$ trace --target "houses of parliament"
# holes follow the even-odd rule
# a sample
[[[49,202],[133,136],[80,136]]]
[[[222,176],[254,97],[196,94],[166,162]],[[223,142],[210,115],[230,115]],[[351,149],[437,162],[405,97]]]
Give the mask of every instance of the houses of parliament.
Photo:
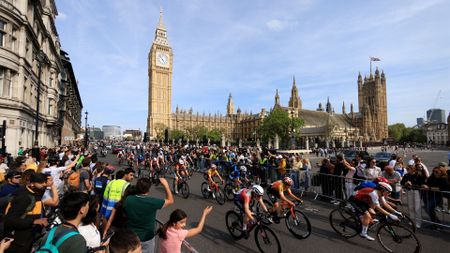
[[[316,110],[302,109],[302,101],[299,95],[295,77],[293,79],[290,98],[287,106],[282,105],[276,89],[273,107],[278,107],[286,110],[291,117],[298,117],[304,120],[304,126],[300,129],[302,145],[308,149],[311,145],[319,143],[328,146],[353,146],[369,141],[381,141],[388,137],[387,103],[386,94],[386,80],[385,73],[376,69],[375,73],[364,77],[359,74],[357,78],[358,98],[358,112],[355,111],[352,103],[348,112],[343,102],[342,107],[342,113],[336,113],[329,99],[324,107],[321,103]],[[154,139],[166,129],[171,130],[184,130],[198,126],[202,126],[208,129],[221,129],[226,139],[233,142],[240,140],[247,140],[255,138],[255,132],[269,112],[264,108],[258,113],[243,113],[239,106],[236,111],[232,95],[229,95],[225,115],[219,114],[208,114],[195,112],[191,109],[181,109],[177,107],[173,113],[172,108],[172,82],[173,52],[168,40],[166,27],[163,22],[162,12],[155,31],[155,36],[148,57],[149,92],[148,107],[147,132],[150,138]]]

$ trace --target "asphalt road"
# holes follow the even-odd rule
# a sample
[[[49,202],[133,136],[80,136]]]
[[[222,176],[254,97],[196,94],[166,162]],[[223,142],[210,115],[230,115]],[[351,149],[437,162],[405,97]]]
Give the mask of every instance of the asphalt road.
[[[230,236],[226,228],[225,221],[225,213],[234,207],[232,202],[227,202],[222,206],[218,205],[216,201],[212,199],[204,199],[201,194],[200,188],[203,178],[200,174],[195,174],[189,182],[191,194],[187,200],[175,195],[175,204],[163,210],[159,211],[158,218],[162,221],[166,221],[172,211],[178,208],[183,209],[188,215],[188,226],[192,227],[196,225],[201,215],[203,208],[210,205],[214,207],[213,211],[207,218],[205,227],[202,234],[188,240],[200,253],[211,252],[217,253],[226,252],[259,252],[254,239],[253,232],[248,240],[243,239],[236,241]],[[273,224],[269,226],[276,232],[281,244],[283,252],[356,252],[360,253],[367,252],[385,252],[381,246],[376,241],[370,242],[357,236],[350,239],[345,239],[336,234],[329,225],[328,218],[330,211],[335,207],[329,203],[313,199],[310,194],[305,197],[305,205],[301,208],[308,217],[312,225],[312,235],[308,238],[304,240],[300,240],[293,237],[287,229],[283,221],[279,224]],[[427,229],[421,229],[417,234],[422,245],[422,252],[446,252],[450,247],[450,231],[446,230],[440,231],[434,231]],[[448,153],[435,151],[433,152],[417,152],[423,159],[427,165],[436,164],[440,161],[446,161]],[[162,186],[154,187],[152,185],[151,194],[155,197],[164,198],[164,192]],[[111,154],[101,160],[110,162],[116,167],[115,159]],[[171,185],[171,178],[169,182]]]

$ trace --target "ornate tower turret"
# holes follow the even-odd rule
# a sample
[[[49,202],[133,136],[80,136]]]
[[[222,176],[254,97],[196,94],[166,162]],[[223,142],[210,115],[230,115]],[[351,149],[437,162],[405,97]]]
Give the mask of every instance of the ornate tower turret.
[[[345,102],[343,100],[342,109],[342,114],[346,114],[345,106]]]
[[[363,97],[363,80],[360,72],[359,71],[357,84],[358,86],[358,103],[360,113],[362,111]]]
[[[291,95],[288,106],[292,108],[299,109],[301,109],[302,105],[300,98],[298,94],[298,90],[296,85],[295,76],[293,78],[293,83],[291,91]]]
[[[147,131],[150,137],[153,138],[157,136],[157,130],[162,128],[169,129],[171,128],[171,108],[173,55],[171,46],[168,41],[166,28],[163,21],[163,14],[161,9],[159,20],[155,32],[155,36],[148,57],[148,73],[149,81]]]
[[[329,96],[327,99],[326,110],[326,112],[331,114],[333,111],[331,104],[329,100]]]
[[[279,106],[281,106],[280,99],[278,91],[278,89],[276,89],[275,102],[275,103],[274,107]]]
[[[231,93],[229,95],[227,106],[227,116],[230,116],[234,114],[234,105]]]

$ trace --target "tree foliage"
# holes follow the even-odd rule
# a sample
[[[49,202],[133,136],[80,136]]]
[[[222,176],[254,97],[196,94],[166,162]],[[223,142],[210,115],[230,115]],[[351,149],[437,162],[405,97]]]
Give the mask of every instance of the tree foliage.
[[[208,132],[208,138],[213,142],[220,142],[221,140],[222,135],[223,131],[224,130],[218,129],[213,129]]]
[[[388,126],[389,137],[394,138],[396,142],[401,143],[409,142],[410,143],[414,142],[415,143],[424,143],[428,140],[427,139],[422,129],[418,128],[410,128],[406,127],[403,123],[399,123]]]
[[[175,129],[170,131],[170,138],[176,140],[183,139],[185,136],[185,132],[181,130],[180,130]]]
[[[296,136],[300,134],[300,129],[304,124],[304,120],[297,118],[290,118],[288,112],[279,107],[275,107],[270,113],[263,121],[258,130],[258,134],[265,140],[270,139],[268,138],[274,139],[276,134],[280,137],[282,141],[287,141],[291,133],[295,132]]]

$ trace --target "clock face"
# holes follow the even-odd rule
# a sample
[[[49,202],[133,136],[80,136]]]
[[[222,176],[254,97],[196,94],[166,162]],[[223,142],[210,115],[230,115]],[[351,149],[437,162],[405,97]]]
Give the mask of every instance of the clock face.
[[[158,65],[167,66],[169,62],[169,58],[168,54],[159,52],[158,54],[157,52],[156,58],[157,56],[156,62],[157,60]]]

